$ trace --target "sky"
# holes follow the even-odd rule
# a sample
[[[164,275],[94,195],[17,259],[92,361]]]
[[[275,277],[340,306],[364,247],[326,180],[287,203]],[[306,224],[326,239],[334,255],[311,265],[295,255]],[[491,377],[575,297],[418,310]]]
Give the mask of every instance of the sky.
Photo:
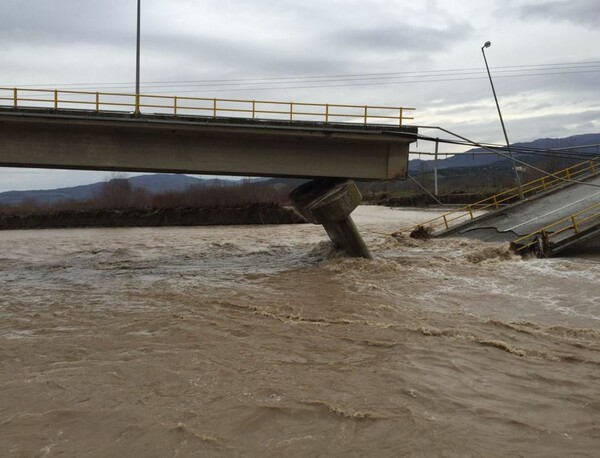
[[[502,143],[504,139],[480,48],[487,40],[493,43],[486,53],[510,141],[516,142],[600,132],[600,2],[596,0],[428,0],[418,2],[403,0],[142,0],[141,51],[141,91],[148,94],[415,107],[413,125],[440,126],[476,141]],[[135,86],[136,0],[1,0],[0,11],[0,87],[30,87],[132,92]],[[104,179],[108,173],[0,168],[0,190],[44,189],[90,183]],[[432,145],[421,141],[415,150],[430,151]],[[459,152],[455,147],[443,146],[441,152]],[[434,131],[421,129],[421,133],[438,136]]]

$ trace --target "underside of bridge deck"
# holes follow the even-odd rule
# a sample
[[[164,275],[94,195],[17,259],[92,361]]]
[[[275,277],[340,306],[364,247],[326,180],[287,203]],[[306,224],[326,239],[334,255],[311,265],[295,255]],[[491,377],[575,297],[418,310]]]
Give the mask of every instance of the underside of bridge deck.
[[[342,124],[330,124],[309,122],[269,121],[235,118],[169,117],[158,115],[144,115],[136,117],[125,113],[61,110],[21,109],[16,110],[0,109],[0,165],[18,167],[111,170],[185,173],[250,176],[323,177],[339,177],[363,180],[406,178],[409,144],[415,140],[416,128],[378,125]]]

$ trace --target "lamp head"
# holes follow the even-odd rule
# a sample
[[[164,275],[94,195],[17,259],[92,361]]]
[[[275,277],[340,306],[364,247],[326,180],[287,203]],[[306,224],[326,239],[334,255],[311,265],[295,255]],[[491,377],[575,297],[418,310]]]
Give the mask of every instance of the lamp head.
[[[491,42],[490,41],[486,41],[482,48],[482,49],[485,48],[489,48],[491,46]]]

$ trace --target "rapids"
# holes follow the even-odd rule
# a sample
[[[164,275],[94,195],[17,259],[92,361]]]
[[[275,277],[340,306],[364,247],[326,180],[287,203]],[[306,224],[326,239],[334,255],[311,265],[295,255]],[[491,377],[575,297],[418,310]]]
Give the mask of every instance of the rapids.
[[[600,256],[594,253],[570,258],[524,260],[509,253],[508,247],[463,239],[419,240],[384,235],[432,216],[431,212],[360,206],[353,216],[376,259],[349,259],[332,249],[322,228],[314,225],[2,231],[0,244],[0,456],[186,457],[199,456],[537,456],[596,456],[600,447]]]

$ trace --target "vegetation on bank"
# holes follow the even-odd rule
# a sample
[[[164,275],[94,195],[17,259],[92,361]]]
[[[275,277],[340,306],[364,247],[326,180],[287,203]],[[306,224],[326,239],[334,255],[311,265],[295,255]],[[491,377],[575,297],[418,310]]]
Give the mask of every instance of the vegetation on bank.
[[[429,205],[438,205],[437,200],[446,205],[466,205],[477,202],[516,186],[514,172],[509,161],[474,167],[459,167],[438,170],[438,195],[434,199],[435,181],[432,161],[420,162],[420,169],[410,174],[413,179],[363,183],[359,183],[359,188],[364,197],[364,201],[373,204],[394,207],[425,207]],[[582,162],[580,158],[552,157],[541,157],[536,161],[529,161],[538,168],[553,173]],[[531,167],[520,167],[520,176],[522,184],[541,178],[545,174]]]
[[[146,227],[179,226],[238,225],[283,224],[302,223],[306,221],[292,209],[275,204],[251,204],[235,207],[140,209],[132,208],[120,210],[108,210],[104,209],[88,210],[65,210],[48,213],[8,214],[0,214],[0,228],[5,230],[14,229],[72,228],[87,227]]]
[[[41,203],[31,199],[25,199],[18,205],[0,205],[0,228],[43,227],[132,226],[229,224],[266,224],[300,222],[295,213],[289,207],[289,192],[303,181],[282,179],[259,182],[240,182],[236,184],[201,186],[192,186],[182,191],[171,191],[154,194],[142,188],[135,187],[121,174],[113,174],[101,187],[93,198],[85,200],[65,200],[55,203]],[[441,169],[438,173],[438,197],[433,198],[434,182],[433,163],[421,162],[419,171],[410,173],[412,179],[357,183],[366,203],[396,207],[422,207],[438,204],[438,200],[447,205],[464,205],[479,201],[514,186],[514,173],[509,162],[505,161],[500,167],[496,164],[487,166]],[[545,158],[535,165],[552,173],[580,161],[561,158]],[[541,173],[531,168],[521,171],[521,181],[526,182],[540,177]]]
[[[284,186],[273,186],[257,184],[242,183],[225,186],[192,186],[181,192],[172,191],[163,193],[153,194],[141,188],[134,188],[127,179],[121,177],[113,178],[104,183],[94,198],[85,200],[65,200],[54,203],[41,203],[31,199],[26,199],[18,205],[8,205],[0,206],[0,214],[41,214],[70,211],[125,210],[131,209],[160,210],[178,208],[197,208],[238,207],[256,204],[276,204],[281,205],[287,202],[288,189]]]
[[[273,186],[243,183],[216,187],[193,186],[184,191],[153,194],[141,188],[133,188],[125,178],[114,178],[105,182],[95,197],[87,200],[68,200],[50,204],[43,204],[28,199],[17,206],[0,206],[0,229],[45,228],[90,227],[127,227],[256,224],[288,224],[305,222],[302,218],[286,205],[289,190],[284,186]]]

